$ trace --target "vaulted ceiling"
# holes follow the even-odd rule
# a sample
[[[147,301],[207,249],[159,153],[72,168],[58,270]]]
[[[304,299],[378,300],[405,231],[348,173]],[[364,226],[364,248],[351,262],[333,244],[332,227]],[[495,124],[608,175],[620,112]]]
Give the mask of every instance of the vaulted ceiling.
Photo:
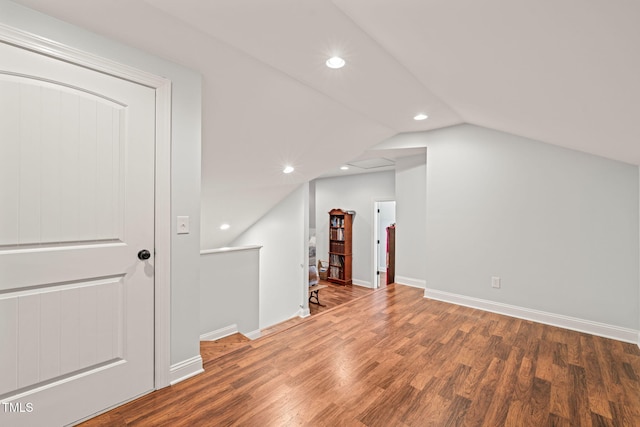
[[[203,247],[223,246],[297,186],[356,158],[399,156],[399,150],[366,152],[374,146],[397,133],[429,130],[464,122],[487,127],[634,164],[640,164],[640,2],[633,0],[530,0],[332,0],[19,0],[18,3],[199,71],[203,76]],[[325,67],[325,59],[336,54],[346,59],[346,67],[336,70]],[[285,164],[292,164],[297,171],[285,176],[281,171]],[[413,121],[413,116],[420,112],[430,115],[426,121]],[[218,225],[229,221],[231,229],[220,232]]]

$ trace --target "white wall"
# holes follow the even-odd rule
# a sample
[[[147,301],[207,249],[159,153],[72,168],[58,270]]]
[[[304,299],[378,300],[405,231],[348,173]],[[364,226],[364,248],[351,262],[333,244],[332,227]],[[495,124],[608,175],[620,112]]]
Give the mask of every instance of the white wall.
[[[315,230],[316,226],[316,196],[315,181],[311,181],[308,185],[309,185],[309,229]]]
[[[202,251],[200,259],[201,263],[200,292],[200,335],[209,335],[206,339],[216,339],[237,332],[253,337],[259,334],[259,282],[260,246],[235,248]],[[236,330],[231,330],[235,326]]]
[[[427,249],[425,255],[427,288],[481,299],[637,330],[639,325],[639,219],[638,167],[471,125],[461,125],[424,134],[427,151]],[[491,276],[501,276],[502,289],[492,289]]]
[[[316,190],[316,223],[317,245],[317,259],[328,260],[328,247],[329,211],[334,208],[356,211],[353,227],[353,266],[352,275],[354,283],[365,286],[373,287],[375,283],[373,275],[373,256],[374,252],[373,239],[375,223],[373,215],[375,201],[384,200],[393,200],[395,196],[395,179],[393,171],[381,172],[319,179],[315,180]]]
[[[305,184],[294,191],[230,244],[233,246],[262,245],[260,260],[259,324],[261,329],[268,327],[301,314],[307,296],[302,294],[307,276],[308,252],[305,237],[309,232],[304,228],[308,227],[308,185]]]
[[[402,284],[425,288],[426,221],[426,160],[424,155],[397,158],[396,165],[395,187],[396,197],[396,262],[395,281]]]
[[[0,22],[5,24],[117,62],[168,78],[172,81],[172,131],[171,188],[172,198],[171,203],[172,219],[179,215],[190,216],[191,234],[176,236],[176,223],[172,220],[171,266],[171,363],[175,364],[199,355],[199,322],[198,317],[200,229],[200,167],[201,75],[185,68],[89,32],[8,1],[0,0]]]

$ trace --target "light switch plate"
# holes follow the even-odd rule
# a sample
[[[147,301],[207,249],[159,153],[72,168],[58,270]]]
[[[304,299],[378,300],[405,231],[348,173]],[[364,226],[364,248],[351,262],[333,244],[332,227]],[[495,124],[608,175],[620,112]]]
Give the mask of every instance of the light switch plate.
[[[178,216],[177,219],[177,234],[189,234],[189,216]]]

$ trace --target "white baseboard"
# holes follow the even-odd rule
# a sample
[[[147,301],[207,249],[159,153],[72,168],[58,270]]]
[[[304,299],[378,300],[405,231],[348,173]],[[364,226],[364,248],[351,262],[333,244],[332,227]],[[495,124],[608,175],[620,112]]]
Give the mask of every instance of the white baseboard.
[[[426,281],[422,279],[418,279],[396,275],[395,278],[395,283],[409,286],[424,289],[426,288]]]
[[[427,298],[460,305],[482,310],[550,325],[626,342],[635,343],[640,346],[640,331],[568,316],[546,312],[528,308],[511,305],[432,289],[425,289],[423,297]]]
[[[170,366],[170,385],[173,385],[203,372],[204,372],[202,359],[200,355],[199,355]]]
[[[200,341],[211,341],[219,339],[233,334],[238,333],[238,328],[236,324],[234,324],[200,335]]]
[[[310,315],[310,311],[309,307],[305,308],[301,308],[298,313],[298,317],[303,318],[309,317]]]
[[[371,282],[357,279],[352,279],[352,284],[355,285],[369,288],[373,288]]]
[[[261,332],[258,328],[258,330],[251,331],[246,333],[243,333],[243,335],[252,340],[254,340],[261,337]]]
[[[306,313],[308,310],[310,314],[310,312],[308,308],[306,310],[301,306],[292,316],[287,319],[288,320],[297,317],[307,317],[306,314]]]

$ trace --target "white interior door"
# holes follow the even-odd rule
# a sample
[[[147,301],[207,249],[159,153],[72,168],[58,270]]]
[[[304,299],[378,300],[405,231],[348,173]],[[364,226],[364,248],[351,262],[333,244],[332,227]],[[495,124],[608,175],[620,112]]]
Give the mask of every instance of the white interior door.
[[[155,90],[146,87],[0,42],[0,227],[0,426],[53,426],[69,424],[154,389],[154,365],[154,274],[153,259],[140,260],[137,253],[145,248],[154,254],[154,160]]]

